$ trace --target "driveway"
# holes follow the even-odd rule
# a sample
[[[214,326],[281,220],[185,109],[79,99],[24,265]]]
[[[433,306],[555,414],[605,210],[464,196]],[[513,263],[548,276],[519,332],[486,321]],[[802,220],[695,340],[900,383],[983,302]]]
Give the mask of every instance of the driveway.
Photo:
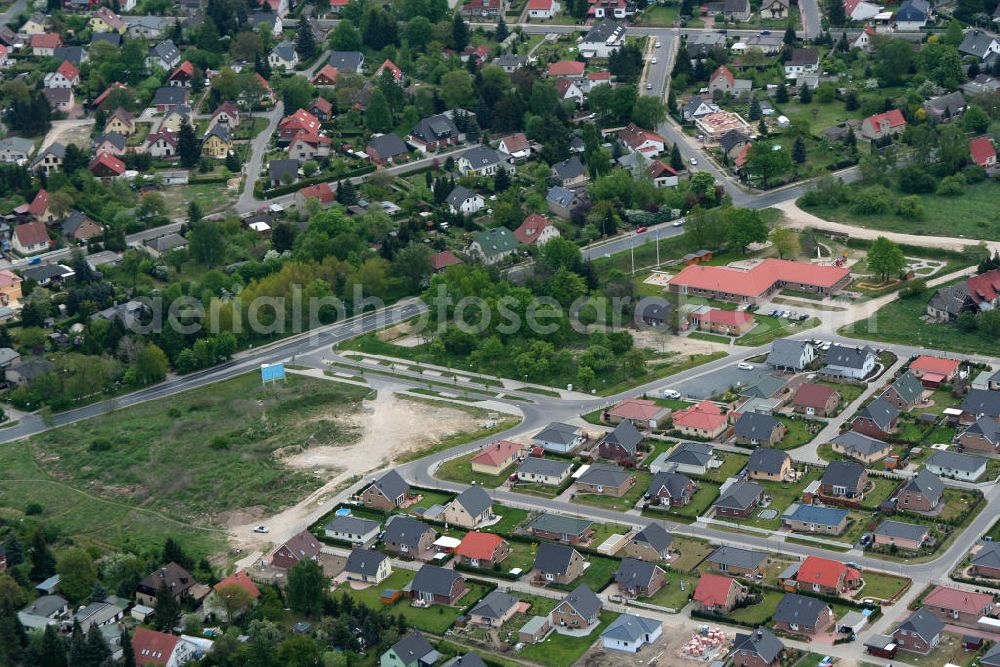
[[[681,385],[673,387],[679,391],[684,396],[697,399],[705,399],[723,393],[732,387],[743,387],[753,384],[771,371],[763,364],[754,364],[754,370],[740,370],[734,363],[725,367],[695,378],[687,380]],[[673,386],[668,382],[664,386]]]

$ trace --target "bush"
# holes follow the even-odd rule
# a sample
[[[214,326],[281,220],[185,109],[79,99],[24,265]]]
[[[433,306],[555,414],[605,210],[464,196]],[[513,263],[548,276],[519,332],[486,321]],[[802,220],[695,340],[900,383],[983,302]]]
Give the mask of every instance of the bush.
[[[112,444],[109,439],[103,438],[97,438],[91,442],[89,446],[89,450],[93,452],[101,452],[108,451],[112,448]]]
[[[924,208],[922,202],[918,196],[914,195],[908,195],[900,199],[897,205],[897,214],[905,218],[914,219],[921,219],[924,215]]]
[[[214,450],[228,450],[230,445],[229,440],[226,436],[219,435],[213,438],[210,443],[210,447]]]
[[[874,215],[887,213],[894,209],[891,194],[884,186],[876,185],[863,189],[857,193],[851,205],[852,212],[859,215]]]
[[[934,192],[937,181],[934,176],[929,173],[924,169],[915,165],[909,165],[898,170],[898,183],[901,191],[909,194]]]
[[[966,183],[965,178],[957,174],[956,175],[945,177],[938,186],[936,193],[941,196],[959,196],[963,193]]]
[[[926,279],[921,278],[909,281],[899,292],[899,299],[908,299],[922,296],[927,287]]]
[[[42,505],[38,503],[33,502],[27,504],[24,511],[26,515],[30,516],[39,515],[43,513],[44,509]]]

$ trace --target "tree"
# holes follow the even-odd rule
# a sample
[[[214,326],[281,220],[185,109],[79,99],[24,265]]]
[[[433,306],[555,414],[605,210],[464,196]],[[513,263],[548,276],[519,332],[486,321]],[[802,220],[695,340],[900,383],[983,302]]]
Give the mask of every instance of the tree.
[[[377,86],[371,94],[368,106],[365,115],[365,122],[369,130],[375,133],[386,133],[392,131],[392,114],[384,93]]]
[[[779,258],[794,258],[800,251],[800,246],[799,235],[794,231],[785,227],[778,227],[771,232],[770,239],[775,248],[778,253]]]
[[[753,142],[747,152],[746,169],[753,176],[761,178],[763,184],[765,188],[772,179],[779,177],[788,172],[792,165],[791,157],[787,149],[774,150],[765,142]]]
[[[248,590],[239,584],[233,583],[215,589],[214,593],[217,597],[218,602],[225,613],[225,621],[230,624],[237,618],[250,609],[253,603],[253,598]]]
[[[676,142],[672,147],[670,157],[670,166],[677,171],[684,169],[684,161]]]
[[[351,21],[343,20],[338,23],[335,29],[331,31],[328,42],[331,49],[337,51],[360,51],[363,46],[362,38],[354,24]]]
[[[170,633],[179,620],[182,612],[179,601],[175,598],[173,592],[163,582],[158,589],[155,598],[154,606],[155,612],[154,619],[154,623],[159,630]]]
[[[181,164],[186,168],[194,168],[198,163],[201,156],[201,150],[193,127],[186,119],[181,125],[178,134],[178,154]]]
[[[121,635],[121,645],[123,653],[123,660],[122,667],[137,667],[132,646],[131,635],[127,627],[123,627]]]
[[[97,667],[108,664],[112,656],[112,652],[105,639],[99,626],[95,623],[90,626],[86,636],[86,646],[87,664]]]
[[[649,128],[654,128],[666,119],[666,108],[659,100],[659,98],[651,96],[643,96],[636,99],[631,112],[631,120],[640,127]]]
[[[292,76],[281,81],[281,93],[284,106],[288,113],[292,113],[292,110],[307,107],[315,96],[315,88],[305,77],[299,76]]]
[[[798,136],[793,143],[792,156],[793,161],[797,164],[802,164],[807,160],[806,146],[804,141],[801,136]]]
[[[59,557],[55,571],[60,575],[60,588],[63,594],[72,602],[79,602],[90,594],[97,579],[97,572],[92,560],[87,552],[79,548],[74,548],[66,551]]]
[[[169,361],[163,350],[153,343],[147,343],[141,347],[137,354],[134,368],[139,382],[144,385],[160,381],[164,379],[169,368]]]
[[[307,61],[313,58],[316,53],[316,47],[315,38],[309,21],[301,20],[299,26],[296,38],[296,50],[301,60]]]
[[[223,260],[225,253],[225,243],[220,224],[216,222],[204,220],[192,226],[189,235],[189,245],[192,258],[196,261],[209,267],[217,265]]]
[[[298,634],[290,636],[283,640],[278,651],[278,655],[281,665],[289,667],[313,667],[322,662],[320,652],[315,640],[310,636]]]
[[[272,248],[277,252],[281,253],[292,250],[296,235],[297,229],[294,225],[284,222],[280,222],[274,227],[271,238]]]
[[[799,100],[803,104],[809,104],[812,100],[812,90],[807,84],[803,84],[800,88],[798,96]]]
[[[907,264],[902,249],[895,243],[880,235],[869,248],[867,261],[869,269],[881,277],[884,282],[891,276],[895,276],[901,273]]]
[[[509,35],[509,30],[506,24],[502,15],[501,15],[498,21],[495,32],[495,38],[497,42],[501,43],[506,40]]]
[[[29,576],[32,580],[41,581],[55,574],[56,568],[56,562],[54,557],[49,549],[43,528],[38,526],[32,535],[29,557],[31,565]]]
[[[882,87],[895,86],[901,84],[909,73],[912,66],[914,58],[912,45],[907,41],[897,38],[876,41],[872,60],[874,72]]]
[[[440,84],[440,94],[448,108],[467,107],[474,98],[474,93],[472,77],[465,70],[452,70],[442,76]]]
[[[288,572],[287,587],[288,602],[291,610],[313,617],[318,617],[322,611],[325,594],[328,583],[319,564],[310,559],[300,561]]]
[[[847,25],[848,21],[845,8],[841,0],[826,0],[824,4],[827,20],[830,25],[839,27]]]
[[[729,223],[729,235],[732,245],[736,248],[745,253],[748,246],[752,243],[764,243],[768,237],[768,231],[767,226],[757,210],[745,209],[729,209],[727,216]]]
[[[761,119],[762,115],[762,109],[756,95],[752,95],[749,105],[748,112],[748,119],[753,121]]]
[[[468,26],[457,10],[453,15],[452,32],[452,48],[458,52],[462,52],[468,44],[469,37]]]
[[[779,83],[775,95],[775,100],[779,103],[783,104],[788,102],[789,98],[788,90],[786,85],[783,81]]]
[[[187,210],[187,220],[189,226],[193,225],[200,221],[203,217],[203,213],[201,208],[197,202],[192,200],[189,204]]]
[[[349,178],[337,184],[338,185],[336,195],[337,201],[344,206],[351,206],[357,203],[357,192],[354,184]]]

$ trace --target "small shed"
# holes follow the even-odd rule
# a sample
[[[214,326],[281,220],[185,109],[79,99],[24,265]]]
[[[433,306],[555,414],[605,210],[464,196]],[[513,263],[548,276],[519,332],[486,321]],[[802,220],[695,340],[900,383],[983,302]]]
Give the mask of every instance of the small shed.
[[[381,592],[380,597],[380,601],[385,604],[392,604],[399,600],[401,596],[401,591],[396,589],[386,589]]]

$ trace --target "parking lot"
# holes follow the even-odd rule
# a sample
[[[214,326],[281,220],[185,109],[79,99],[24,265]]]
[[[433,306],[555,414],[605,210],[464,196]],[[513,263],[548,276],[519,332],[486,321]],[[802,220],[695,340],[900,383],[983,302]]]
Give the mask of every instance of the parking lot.
[[[753,364],[753,370],[738,369],[735,363],[731,365],[694,379],[687,381],[681,385],[666,385],[678,391],[685,397],[697,399],[705,399],[725,392],[731,387],[742,387],[756,382],[770,371],[764,364]]]

